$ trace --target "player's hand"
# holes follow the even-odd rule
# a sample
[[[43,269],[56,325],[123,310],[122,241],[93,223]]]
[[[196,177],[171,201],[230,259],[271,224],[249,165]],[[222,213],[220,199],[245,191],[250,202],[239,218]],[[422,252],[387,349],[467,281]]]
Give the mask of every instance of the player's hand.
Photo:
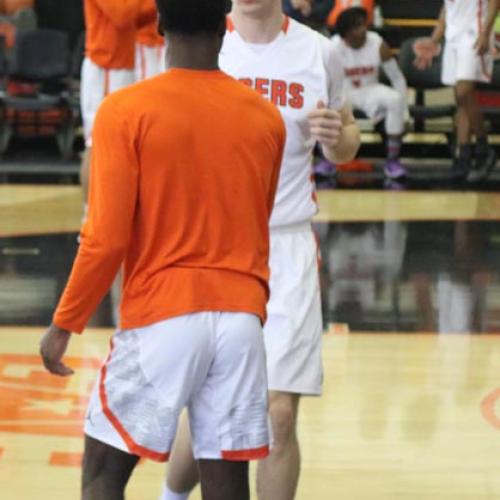
[[[481,32],[476,41],[474,48],[479,55],[483,55],[489,52],[490,50],[490,38],[485,31]]]
[[[67,366],[61,361],[66,351],[71,335],[69,331],[60,328],[53,324],[52,323],[42,338],[40,344],[40,352],[45,368],[52,374],[60,376],[68,376],[73,374],[74,372],[71,368]]]
[[[334,148],[338,145],[341,135],[343,127],[342,121],[340,113],[327,107],[324,102],[319,101],[316,109],[310,112],[308,116],[311,134],[313,139],[328,148]]]
[[[440,52],[440,45],[434,41],[430,38],[423,38],[416,41],[413,47],[416,56],[414,64],[416,68],[423,71],[431,66],[433,61],[434,57],[438,56]]]

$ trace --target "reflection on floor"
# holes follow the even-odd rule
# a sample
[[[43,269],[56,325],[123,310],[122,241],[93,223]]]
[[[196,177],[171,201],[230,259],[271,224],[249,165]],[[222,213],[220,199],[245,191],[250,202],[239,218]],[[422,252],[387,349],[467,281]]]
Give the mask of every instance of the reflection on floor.
[[[448,222],[414,222],[388,221],[377,223],[319,223],[314,226],[320,241],[322,257],[321,272],[325,323],[345,323],[354,331],[500,332],[500,280],[498,263],[500,259],[500,225],[495,222],[470,221]],[[0,324],[39,325],[48,324],[50,316],[65,283],[77,246],[76,232],[58,235],[6,238],[0,239],[0,273],[2,285],[0,289]],[[111,326],[110,302],[106,301],[92,321],[93,326]]]

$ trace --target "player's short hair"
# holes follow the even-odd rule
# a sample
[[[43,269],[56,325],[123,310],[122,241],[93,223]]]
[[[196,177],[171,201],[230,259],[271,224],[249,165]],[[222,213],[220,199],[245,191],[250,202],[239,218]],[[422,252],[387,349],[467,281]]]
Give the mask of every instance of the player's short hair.
[[[156,0],[160,18],[163,28],[166,32],[184,35],[215,34],[225,22],[226,8],[227,4],[227,0]]]
[[[338,16],[336,23],[336,29],[339,35],[343,38],[347,36],[352,29],[367,23],[368,18],[368,14],[367,10],[361,7],[353,7],[345,10]]]

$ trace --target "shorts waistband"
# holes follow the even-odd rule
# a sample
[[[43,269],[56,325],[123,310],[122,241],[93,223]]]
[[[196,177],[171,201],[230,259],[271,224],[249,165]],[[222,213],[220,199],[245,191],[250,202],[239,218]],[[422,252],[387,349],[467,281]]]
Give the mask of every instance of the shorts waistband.
[[[306,232],[312,230],[311,222],[309,221],[302,222],[274,227],[271,227],[270,230],[271,235],[276,234],[280,234],[287,233],[285,234],[294,233]]]

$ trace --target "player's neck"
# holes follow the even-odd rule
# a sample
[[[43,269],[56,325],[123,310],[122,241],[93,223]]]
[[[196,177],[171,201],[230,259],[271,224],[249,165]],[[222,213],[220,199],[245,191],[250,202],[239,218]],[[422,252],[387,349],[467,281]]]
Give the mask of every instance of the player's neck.
[[[176,68],[205,71],[210,70],[219,70],[219,60],[220,42],[216,39],[209,39],[205,38],[176,36],[169,35],[168,38],[166,57],[167,61],[167,67],[172,69]]]
[[[284,20],[284,16],[281,9],[281,2],[277,2],[271,5],[272,10],[270,12],[256,16],[251,16],[240,11],[237,7],[233,7],[231,14],[231,20],[236,30],[245,42],[259,44],[270,43],[276,39],[282,29]]]

